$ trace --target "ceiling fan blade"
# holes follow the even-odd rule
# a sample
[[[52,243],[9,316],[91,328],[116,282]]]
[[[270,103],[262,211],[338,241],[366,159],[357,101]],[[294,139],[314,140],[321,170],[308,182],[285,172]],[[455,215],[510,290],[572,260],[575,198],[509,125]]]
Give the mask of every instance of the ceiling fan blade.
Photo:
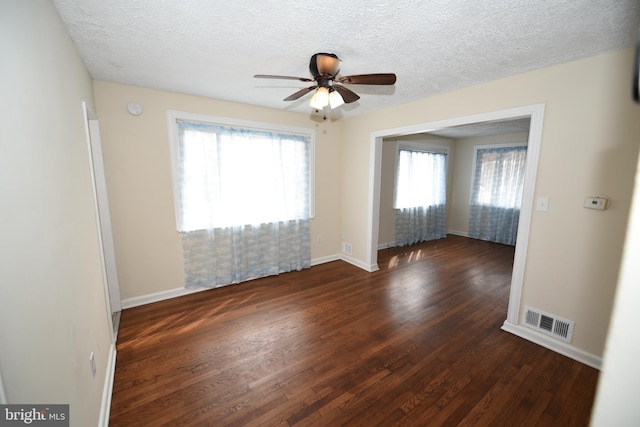
[[[298,99],[309,92],[315,89],[316,89],[317,86],[310,86],[310,87],[302,89],[298,91],[284,99],[284,101],[292,101]]]
[[[333,87],[342,97],[345,103],[351,103],[356,101],[360,98],[357,94],[345,87],[340,85],[335,85],[334,83]]]
[[[376,74],[370,74],[354,75],[341,77],[337,79],[340,83],[349,84],[356,84],[379,85],[391,85],[395,84],[396,80],[396,75],[393,73],[380,73]]]
[[[258,74],[253,76],[255,77],[253,78],[261,78],[276,79],[297,80],[304,82],[310,82],[314,81],[313,79],[298,77],[290,76],[272,75],[268,75]]]

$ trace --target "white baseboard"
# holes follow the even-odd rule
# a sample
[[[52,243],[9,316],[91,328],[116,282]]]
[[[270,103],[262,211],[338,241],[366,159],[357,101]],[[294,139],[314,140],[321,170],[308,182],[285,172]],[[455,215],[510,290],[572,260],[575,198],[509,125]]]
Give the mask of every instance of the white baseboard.
[[[183,296],[211,289],[209,288],[187,288],[181,287],[168,290],[126,299],[122,300],[122,308],[126,309],[148,304]],[[341,260],[345,261],[369,272],[373,272],[378,270],[378,265],[370,266],[346,255],[342,254],[335,254],[329,256],[317,258],[311,260],[311,266],[319,265],[325,263]]]
[[[317,265],[338,260],[344,261],[368,272],[374,272],[379,270],[378,264],[370,265],[360,261],[348,255],[343,253],[339,254],[336,254],[329,256],[315,259],[311,261],[311,266]]]
[[[340,259],[355,266],[364,270],[368,272],[374,272],[379,270],[379,267],[377,263],[373,265],[370,265],[360,261],[345,254],[341,254]]]
[[[395,242],[389,242],[385,243],[379,243],[378,246],[378,250],[382,250],[390,248],[395,247]]]
[[[330,262],[336,261],[341,259],[339,255],[335,254],[333,255],[328,256],[312,259],[311,262],[310,266],[314,266]]]
[[[126,309],[148,304],[161,301],[208,290],[210,288],[186,288],[182,287],[168,290],[126,299],[122,300],[122,308]]]
[[[395,242],[389,242],[387,243],[379,243],[378,246],[378,250],[382,250],[390,248],[397,247],[396,246]],[[468,233],[454,230],[447,230],[446,234],[449,235],[447,234],[455,235],[463,237],[469,237]]]
[[[517,325],[507,321],[505,321],[501,329],[508,332],[558,353],[594,368],[600,370],[602,365],[602,358],[589,353],[582,350],[569,344],[562,342],[521,325]]]
[[[108,357],[102,399],[99,422],[99,427],[108,427],[109,423],[112,394],[115,374],[116,356],[116,349],[115,344],[111,344]]]

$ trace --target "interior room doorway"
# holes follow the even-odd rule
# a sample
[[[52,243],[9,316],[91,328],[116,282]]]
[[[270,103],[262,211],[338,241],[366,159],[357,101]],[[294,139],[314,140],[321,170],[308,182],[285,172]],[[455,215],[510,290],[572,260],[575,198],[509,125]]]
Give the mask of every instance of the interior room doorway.
[[[117,270],[109,204],[102,152],[99,123],[98,118],[83,101],[83,108],[85,117],[87,142],[90,161],[91,176],[94,189],[94,199],[98,224],[98,235],[103,275],[105,286],[106,309],[110,319],[112,341],[115,343],[122,307]]]
[[[508,150],[512,147],[527,143],[530,124],[530,118],[522,118],[502,121],[476,123],[451,127],[430,132],[384,139],[382,149],[379,231],[378,250],[397,245],[400,236],[396,236],[396,221],[398,213],[394,208],[397,202],[397,185],[398,152],[410,143],[411,149],[429,151],[438,150],[446,152],[446,233],[468,237],[473,237],[474,233],[469,234],[470,201],[476,163],[475,162],[476,149],[487,149]],[[498,220],[491,225],[498,230],[503,230]],[[510,191],[516,191],[522,187],[505,185]],[[504,228],[517,229],[517,222],[515,222]],[[500,195],[492,197],[500,202]],[[497,242],[512,244],[503,240]],[[491,236],[485,239],[492,241]]]
[[[473,125],[481,123],[489,124],[522,119],[528,119],[530,123],[529,129],[526,170],[515,253],[506,324],[517,325],[520,313],[521,297],[532,211],[540,143],[541,139],[544,113],[544,103],[535,105],[468,116],[434,122],[423,123],[399,128],[389,129],[373,132],[370,138],[370,163],[371,177],[369,181],[369,201],[367,258],[371,271],[377,270],[377,254],[379,241],[380,200],[382,153],[382,146],[384,138],[392,138],[404,135],[411,135],[434,132],[458,126]]]

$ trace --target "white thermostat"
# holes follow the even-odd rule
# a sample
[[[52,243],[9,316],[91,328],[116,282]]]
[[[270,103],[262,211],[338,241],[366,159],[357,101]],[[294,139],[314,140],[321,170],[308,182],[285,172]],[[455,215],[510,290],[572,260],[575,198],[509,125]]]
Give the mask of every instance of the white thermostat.
[[[600,210],[604,210],[608,207],[609,199],[605,196],[600,196],[596,197],[586,197],[584,200],[584,207],[586,208]]]

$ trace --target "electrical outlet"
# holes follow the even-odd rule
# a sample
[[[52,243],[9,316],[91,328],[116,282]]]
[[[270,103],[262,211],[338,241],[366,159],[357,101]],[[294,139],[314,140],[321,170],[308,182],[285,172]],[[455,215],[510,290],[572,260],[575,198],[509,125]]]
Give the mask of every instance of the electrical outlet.
[[[92,374],[92,378],[95,378],[96,372],[96,368],[95,357],[93,352],[91,352],[90,355],[89,359],[91,372]]]

